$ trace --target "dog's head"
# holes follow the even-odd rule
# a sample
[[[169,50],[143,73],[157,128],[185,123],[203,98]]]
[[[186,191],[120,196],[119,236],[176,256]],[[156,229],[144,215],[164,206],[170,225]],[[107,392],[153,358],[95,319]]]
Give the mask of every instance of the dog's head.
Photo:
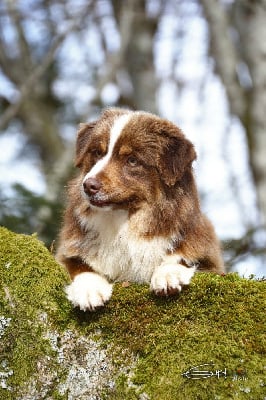
[[[181,130],[171,123],[152,114],[141,112],[136,112],[115,108],[105,110],[99,120],[88,124],[81,124],[77,139],[76,150],[76,166],[81,169],[82,179],[82,191],[92,206],[100,208],[122,208],[139,207],[141,203],[146,202],[152,204],[169,189],[175,187],[182,179],[185,173],[191,170],[192,161],[197,157],[192,143],[186,139]]]

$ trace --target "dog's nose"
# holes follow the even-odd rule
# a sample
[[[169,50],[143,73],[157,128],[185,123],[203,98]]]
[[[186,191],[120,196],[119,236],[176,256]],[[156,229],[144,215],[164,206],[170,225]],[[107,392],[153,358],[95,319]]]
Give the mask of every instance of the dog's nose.
[[[85,193],[89,195],[95,195],[100,189],[102,185],[101,184],[97,179],[92,177],[87,179],[83,182],[83,188]]]

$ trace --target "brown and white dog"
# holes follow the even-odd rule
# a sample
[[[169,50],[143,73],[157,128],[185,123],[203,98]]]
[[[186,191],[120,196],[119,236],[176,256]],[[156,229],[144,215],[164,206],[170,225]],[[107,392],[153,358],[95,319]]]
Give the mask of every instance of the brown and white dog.
[[[150,288],[155,294],[167,296],[179,293],[183,285],[188,285],[196,270],[211,271],[223,274],[224,269],[219,244],[211,223],[201,212],[191,165],[196,156],[193,145],[185,137],[181,130],[169,121],[145,112],[136,112],[115,108],[105,110],[98,121],[81,125],[77,138],[76,149],[76,166],[80,168],[80,174],[69,185],[69,199],[60,236],[57,259],[66,266],[73,281],[66,289],[68,299],[82,310],[93,310],[109,300],[112,293],[112,282],[121,281],[131,281],[150,284]]]

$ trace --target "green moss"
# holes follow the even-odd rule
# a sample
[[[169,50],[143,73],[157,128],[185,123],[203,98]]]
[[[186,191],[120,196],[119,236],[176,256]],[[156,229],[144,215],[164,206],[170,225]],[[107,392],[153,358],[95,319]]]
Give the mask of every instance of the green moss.
[[[0,246],[1,250],[0,259],[0,315],[2,319],[2,336],[0,344],[0,370],[5,376],[9,374],[8,385],[15,390],[23,386],[36,370],[37,363],[43,355],[53,356],[53,352],[43,334],[41,320],[43,315],[49,314],[51,322],[56,325],[63,322],[70,308],[64,296],[63,288],[68,279],[67,274],[54,260],[47,249],[35,237],[14,234],[1,227],[0,232]],[[7,384],[3,379],[0,388],[0,398],[15,398],[4,388]],[[7,319],[8,325],[4,324]]]
[[[148,288],[133,285],[125,290],[117,286],[112,300],[108,305],[104,312],[98,314],[98,322],[95,315],[84,315],[88,331],[94,326],[103,326],[102,334],[116,342],[120,346],[128,349],[139,357],[132,383],[149,395],[151,399],[248,399],[261,399],[266,387],[262,387],[265,374],[265,305],[266,293],[265,282],[242,279],[233,273],[223,277],[209,274],[198,274],[194,279],[189,289],[175,299],[158,299],[149,294]],[[185,377],[181,374],[194,366],[214,363],[204,368],[215,373],[210,379],[194,380]],[[128,383],[126,379],[120,379],[118,388],[113,399],[138,399],[136,387],[128,391]],[[226,377],[221,373],[219,378],[215,371],[226,369]]]
[[[73,330],[83,337],[95,339],[96,332],[100,332],[101,344],[116,367],[114,370],[115,388],[111,390],[106,388],[100,397],[108,399],[165,399],[194,399],[198,400],[211,399],[263,399],[265,395],[265,387],[263,381],[265,373],[265,309],[266,289],[264,281],[243,279],[233,273],[223,277],[210,274],[196,274],[189,288],[178,297],[173,299],[159,299],[150,294],[147,286],[134,285],[124,288],[119,284],[115,285],[113,297],[106,307],[94,313],[86,313],[72,309],[65,298],[63,288],[68,279],[66,274],[40,242],[34,237],[13,234],[2,228],[0,234],[1,255],[0,260],[0,317],[11,318],[9,325],[2,329],[1,347],[0,382],[2,373],[14,372],[5,380],[14,389],[28,382],[40,359],[46,357],[55,358],[55,350],[44,337],[40,315],[47,315],[50,328],[62,333],[68,329]],[[205,379],[193,380],[181,374],[199,364],[208,364],[204,369],[213,372],[213,376]],[[49,398],[58,399],[66,397],[58,392],[58,384],[49,388]],[[0,398],[8,399],[9,390],[1,388],[0,383]],[[132,357],[137,361],[132,371]],[[49,368],[56,368],[56,363],[51,362]],[[58,379],[64,379],[62,371],[58,375]],[[128,371],[124,366],[129,363]],[[226,368],[226,379],[223,373]]]

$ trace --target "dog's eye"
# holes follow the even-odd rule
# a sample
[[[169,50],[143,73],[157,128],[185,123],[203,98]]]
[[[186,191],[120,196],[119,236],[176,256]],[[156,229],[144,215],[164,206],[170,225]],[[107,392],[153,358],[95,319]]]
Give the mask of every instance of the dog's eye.
[[[139,163],[138,159],[134,156],[129,156],[127,159],[127,163],[129,166],[134,167],[138,165]]]
[[[98,149],[95,149],[91,151],[92,155],[96,158],[100,158],[104,155],[103,154],[102,150]]]

